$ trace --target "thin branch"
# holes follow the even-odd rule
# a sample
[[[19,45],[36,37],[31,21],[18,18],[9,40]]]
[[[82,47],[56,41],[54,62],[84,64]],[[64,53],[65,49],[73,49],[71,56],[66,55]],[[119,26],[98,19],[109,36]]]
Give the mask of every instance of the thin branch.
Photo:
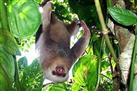
[[[18,91],[24,91],[21,89],[21,85],[19,80],[19,76],[17,63],[15,59],[14,58],[15,70],[15,84]]]
[[[114,73],[112,63],[112,59],[111,55],[109,55],[109,59],[110,67],[112,74]]]
[[[129,86],[128,91],[133,91],[133,83],[134,77],[135,65],[137,53],[137,24],[135,30],[135,35],[134,46],[132,54],[132,59],[131,64],[130,77],[130,81],[129,84],[130,82]]]
[[[103,74],[99,74],[101,75],[111,81],[113,80],[107,76]]]
[[[117,58],[115,54],[114,50],[112,46],[108,36],[108,32],[109,32],[105,24],[104,18],[102,13],[100,4],[99,0],[94,0],[95,2],[96,9],[98,14],[99,20],[102,27],[102,29],[106,43],[111,53],[113,58],[114,58],[114,61],[118,64]]]

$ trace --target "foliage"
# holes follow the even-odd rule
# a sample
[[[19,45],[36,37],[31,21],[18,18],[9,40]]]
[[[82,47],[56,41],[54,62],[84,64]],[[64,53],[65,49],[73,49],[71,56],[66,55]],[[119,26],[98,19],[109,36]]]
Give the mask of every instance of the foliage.
[[[1,49],[0,50],[0,80],[1,86],[0,84],[0,89],[11,90],[12,88],[11,89],[12,85],[12,84],[14,80],[15,69],[14,68],[14,60],[13,56],[8,54],[8,53]],[[4,61],[7,60],[9,61]]]
[[[135,70],[135,66],[137,51],[137,23],[136,19],[137,21],[137,16],[135,14],[128,10],[120,9],[122,8],[118,8],[114,7],[116,8],[109,8],[108,10],[110,14],[113,18],[114,20],[121,24],[126,25],[124,26],[134,25],[135,27],[135,38],[133,51],[132,56],[131,68],[130,77],[130,82],[128,90],[130,91],[134,91],[137,89],[133,87],[133,84],[135,80],[134,75]]]
[[[67,87],[66,89],[67,85],[68,84],[63,84],[59,83],[61,84],[50,84],[44,87],[42,91],[68,91]]]
[[[122,8],[115,7],[113,8],[108,8],[108,11],[114,20],[115,20],[119,23],[124,25],[127,26],[133,25],[137,23],[136,18],[137,20],[137,16],[133,13],[130,11],[122,9]]]
[[[36,58],[31,65],[28,65],[28,61],[26,57],[23,57],[18,60],[16,59],[16,55],[20,55],[22,53],[18,50],[27,50],[34,41],[34,35],[38,29],[41,23],[41,17],[38,8],[39,4],[42,0],[0,0],[0,91],[57,91],[96,91],[94,90],[101,91],[112,91],[113,80],[112,71],[115,65],[114,61],[110,57],[110,51],[106,45],[104,38],[100,32],[100,26],[95,6],[93,0],[53,0],[55,14],[64,22],[71,22],[74,18],[78,18],[84,20],[88,25],[91,30],[92,35],[91,36],[91,40],[89,45],[85,53],[75,64],[72,70],[72,77],[70,83],[69,81],[62,83],[47,84],[43,89],[43,80],[42,70]],[[136,28],[135,32],[137,35],[137,17],[133,12],[129,11],[116,7],[108,8],[108,12],[115,21],[123,25],[128,26],[134,25]],[[119,50],[118,45],[114,42],[114,38],[111,36],[109,36],[115,50]],[[136,52],[136,48],[137,44],[135,42],[133,55],[137,53]],[[98,30],[92,30],[91,26],[96,26]],[[137,7],[136,0],[131,0],[131,1]],[[130,84],[137,81],[132,78]],[[136,60],[133,56],[132,60],[133,60],[132,66]],[[130,72],[134,72],[133,68]],[[120,55],[116,52],[115,53],[116,55]]]
[[[21,45],[20,48],[24,48],[25,44],[31,45],[27,43],[29,38],[36,32],[41,22],[40,17],[41,19],[40,14],[38,11],[38,4],[42,1],[38,0],[34,0],[36,1],[30,0],[13,0],[6,3],[8,4],[7,11],[7,15],[8,19],[7,19],[9,26],[5,32],[2,31],[3,27],[1,23],[1,28],[2,33],[0,33],[0,45],[1,49],[5,48],[3,49],[6,51],[1,50],[1,62],[2,66],[0,69],[1,71],[2,69],[0,77],[3,84],[0,89],[7,90],[8,87],[12,87],[11,89],[15,91],[40,91],[42,88],[43,79],[41,69],[38,64],[36,60],[30,65],[28,65],[28,61],[27,61],[26,57],[24,57],[18,60],[18,63],[16,63],[14,55],[20,54],[19,50],[18,45]],[[95,47],[99,49],[97,53],[85,55],[86,56],[81,57],[74,67],[72,75],[74,76],[72,79],[72,83],[68,83],[68,82],[61,84],[51,84],[46,86],[43,90],[50,91],[56,91],[54,90],[62,91],[66,91],[70,90],[74,91],[79,90],[85,90],[83,91],[93,90],[96,88],[98,77],[97,73],[98,73],[97,63],[97,59],[95,55],[101,55],[100,54],[100,46]],[[77,17],[76,14],[72,13],[73,9],[72,6],[70,9],[69,5],[71,6],[70,2],[66,0],[63,2],[61,2],[57,0],[53,0],[54,7],[55,13],[60,19],[66,22],[68,22],[72,21],[72,19]],[[79,10],[85,10],[79,14],[78,15],[80,19],[85,19],[83,20],[87,21],[88,25],[94,25],[95,21],[97,24],[97,18],[95,11],[95,7],[93,3],[91,7],[86,7],[88,8],[83,7],[79,6],[78,8],[81,7]],[[89,13],[85,15],[84,11],[85,12],[89,12],[88,11],[87,9],[93,8],[91,11],[93,14],[92,18]],[[95,46],[98,45],[95,40],[98,40],[98,37],[93,38],[93,43],[95,43]],[[8,72],[3,72],[2,67],[6,67],[7,66],[9,66],[9,68],[3,68]],[[30,39],[30,43],[34,43],[34,41]],[[9,79],[7,80],[5,75],[9,76]],[[94,20],[92,22],[92,19],[96,19]],[[95,36],[99,36],[97,35],[95,34]],[[88,51],[91,52],[92,50]],[[3,63],[6,62],[8,63]]]
[[[77,14],[80,19],[80,20],[84,20],[88,25],[90,27],[94,26],[99,27],[100,26],[99,23],[98,17],[96,11],[95,4],[94,6],[94,1],[92,0],[83,0],[85,1],[81,0],[68,0],[70,6],[73,12]]]
[[[42,71],[38,62],[38,60],[34,60],[31,65],[28,66],[27,63],[27,61],[25,57],[21,58],[18,62],[19,66],[18,64],[19,68],[19,71],[20,83],[22,87],[20,87],[26,91],[41,91],[43,82],[43,78]]]
[[[1,31],[0,34],[1,38],[0,36],[0,44],[1,48],[0,49],[3,49],[8,53],[12,55],[20,54],[17,44],[11,33],[8,31]]]
[[[79,60],[74,66],[72,73],[74,77],[73,78],[74,83],[73,81],[72,84],[72,89],[73,91],[76,90],[77,90],[77,91],[81,89],[85,91],[95,90],[93,89],[95,89],[98,75],[97,74],[97,60],[95,56],[87,55],[85,56],[84,56],[81,58]]]
[[[37,31],[38,27],[40,24],[41,19],[40,14],[38,10],[38,5],[36,5],[36,3],[32,0],[14,0],[10,2],[8,6],[8,17],[10,18],[8,18],[10,30],[13,34],[15,37],[20,38],[21,38],[33,35]],[[38,18],[35,18],[36,17]]]
[[[25,60],[23,60],[19,61],[19,64],[16,63],[16,60],[15,55],[20,55],[20,52],[16,40],[26,37],[31,36],[36,32],[39,26],[41,21],[40,14],[38,10],[38,4],[37,4],[32,0],[13,0],[8,2],[1,0],[0,3],[0,14],[1,12],[0,18],[1,22],[0,20],[1,27],[0,25],[0,85],[0,90],[3,91],[27,91],[33,90],[34,91],[40,91],[42,88],[43,79],[42,72],[40,66],[37,61],[35,61],[30,65],[28,66]],[[7,5],[9,6],[7,8],[6,4]],[[18,68],[19,66],[19,70]],[[19,71],[19,75],[18,73]]]
[[[74,17],[74,13],[73,15],[71,11],[68,3],[67,0],[64,0],[64,2],[62,2],[59,0],[53,0],[53,2],[55,6],[53,9],[54,9],[55,13],[58,17],[59,19],[64,21],[65,22],[69,22],[73,20],[73,18],[75,18],[77,17]],[[70,14],[70,12],[71,12],[71,13]]]

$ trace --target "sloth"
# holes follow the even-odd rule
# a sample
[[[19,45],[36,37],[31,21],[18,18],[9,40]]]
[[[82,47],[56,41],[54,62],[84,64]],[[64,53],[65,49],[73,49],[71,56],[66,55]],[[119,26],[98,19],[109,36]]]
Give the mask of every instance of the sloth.
[[[70,24],[66,24],[60,20],[53,14],[52,9],[52,5],[50,1],[49,1],[41,8],[43,8],[42,19],[42,33],[40,34],[38,39],[36,43],[36,50],[37,48],[40,55],[39,56],[39,60],[43,70],[44,76],[45,78],[50,80],[54,82],[63,82],[67,80],[69,76],[69,71],[72,66],[77,59],[83,54],[89,42],[90,38],[90,31],[84,21],[76,20],[75,20]],[[70,46],[70,38],[78,32],[80,27],[84,28],[83,29],[83,34],[79,39],[74,45],[71,49]]]

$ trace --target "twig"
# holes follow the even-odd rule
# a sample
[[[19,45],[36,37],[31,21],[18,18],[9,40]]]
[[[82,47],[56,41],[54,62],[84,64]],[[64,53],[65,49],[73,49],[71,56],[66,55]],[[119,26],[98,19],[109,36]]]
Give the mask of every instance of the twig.
[[[108,36],[108,32],[109,32],[105,24],[103,15],[101,9],[100,3],[99,0],[94,0],[95,2],[96,9],[98,14],[99,20],[102,27],[102,29],[106,43],[113,57],[115,62],[118,64],[117,58],[115,54],[114,50],[112,46]]]

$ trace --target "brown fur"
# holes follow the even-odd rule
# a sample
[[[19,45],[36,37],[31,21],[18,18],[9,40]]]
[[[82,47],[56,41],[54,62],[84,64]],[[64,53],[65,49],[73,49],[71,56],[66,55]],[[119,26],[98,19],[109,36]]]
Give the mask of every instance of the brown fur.
[[[43,31],[37,43],[37,49],[39,50],[40,56],[40,62],[42,66],[44,74],[46,78],[53,81],[54,82],[63,82],[67,80],[69,76],[69,71],[71,67],[78,57],[80,57],[83,53],[89,41],[90,37],[90,32],[88,28],[84,22],[82,21],[78,25],[78,21],[74,21],[70,24],[69,25],[65,24],[56,17],[54,16],[50,10],[51,6],[51,4],[52,3],[48,2],[47,3],[43,8],[44,11],[43,12],[42,17]],[[70,48],[70,39],[73,34],[77,33],[80,26],[79,25],[81,25],[82,26],[84,30],[84,34],[72,48]]]

